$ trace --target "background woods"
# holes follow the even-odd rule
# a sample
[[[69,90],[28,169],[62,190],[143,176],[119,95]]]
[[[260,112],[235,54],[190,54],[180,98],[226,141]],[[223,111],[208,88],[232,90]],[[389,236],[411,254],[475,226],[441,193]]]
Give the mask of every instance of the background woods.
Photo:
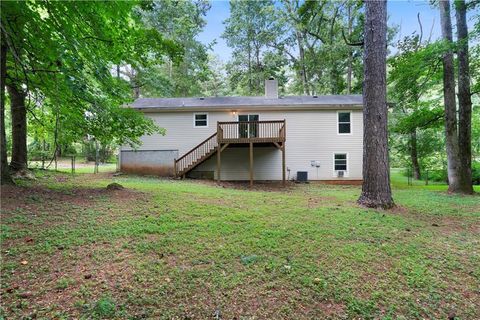
[[[141,135],[162,131],[150,121],[122,105],[138,97],[220,96],[228,95],[263,95],[264,79],[273,76],[279,80],[281,95],[362,94],[365,51],[365,4],[361,1],[301,1],[297,0],[231,1],[229,5],[230,16],[223,21],[224,29],[222,37],[232,51],[231,58],[224,62],[214,50],[215,41],[207,43],[198,40],[206,26],[211,3],[204,0],[178,1],[169,0],[140,2],[35,2],[13,1],[1,2],[1,83],[1,138],[2,182],[11,182],[8,170],[23,171],[31,159],[45,159],[47,164],[56,156],[80,153],[91,159],[92,147],[98,142],[105,158],[112,154],[118,144],[137,144]],[[392,167],[412,168],[414,178],[421,179],[429,169],[431,178],[450,182],[451,192],[472,193],[470,181],[480,180],[480,112],[478,106],[480,49],[478,43],[480,31],[476,1],[441,1],[435,5],[442,25],[426,25],[418,14],[418,32],[401,36],[398,27],[389,23],[386,30],[387,52],[387,90],[389,106],[389,158]],[[437,28],[441,31],[442,37],[432,36]]]

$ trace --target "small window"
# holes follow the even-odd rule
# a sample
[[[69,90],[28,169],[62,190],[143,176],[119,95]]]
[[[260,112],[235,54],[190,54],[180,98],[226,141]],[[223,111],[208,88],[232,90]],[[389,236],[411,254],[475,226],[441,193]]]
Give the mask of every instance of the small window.
[[[351,132],[351,113],[349,112],[338,112],[338,133],[341,134],[350,134]]]
[[[347,154],[335,154],[334,157],[334,170],[337,171],[347,171]]]
[[[197,127],[208,127],[208,115],[205,113],[197,113],[199,114],[194,114],[194,126]]]

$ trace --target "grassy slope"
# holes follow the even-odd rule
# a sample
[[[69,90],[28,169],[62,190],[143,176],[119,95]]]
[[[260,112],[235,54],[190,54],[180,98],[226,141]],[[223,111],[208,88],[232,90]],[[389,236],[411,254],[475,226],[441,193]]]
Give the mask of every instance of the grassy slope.
[[[398,174],[394,173],[394,197],[399,207],[392,211],[380,212],[355,206],[360,187],[311,185],[297,185],[286,191],[237,190],[187,181],[170,181],[133,177],[113,178],[127,187],[127,191],[105,192],[104,187],[113,179],[109,176],[80,175],[75,178],[48,176],[36,183],[36,189],[22,189],[9,198],[3,199],[2,225],[2,312],[10,318],[34,314],[40,317],[130,317],[212,319],[217,312],[225,319],[301,318],[444,318],[453,312],[462,319],[478,318],[480,306],[479,288],[480,278],[479,238],[480,198],[452,196],[444,193],[445,185],[407,187]],[[26,200],[20,202],[14,195],[28,190]],[[46,192],[37,185],[48,187],[52,191]]]

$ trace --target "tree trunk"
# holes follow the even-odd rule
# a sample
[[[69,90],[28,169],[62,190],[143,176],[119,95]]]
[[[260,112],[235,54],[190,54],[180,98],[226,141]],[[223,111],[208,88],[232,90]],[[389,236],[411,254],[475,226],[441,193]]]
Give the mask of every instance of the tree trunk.
[[[362,192],[358,200],[359,204],[370,207],[387,209],[393,207],[394,203],[391,194],[388,151],[387,114],[386,91],[386,79],[387,9],[386,1],[365,1],[365,27],[364,80],[363,101],[364,109],[363,176]]]
[[[249,42],[248,47],[248,72],[249,76],[248,80],[249,88],[249,95],[252,95],[253,89],[252,77],[251,58],[251,47]]]
[[[351,94],[352,84],[352,80],[353,60],[353,52],[351,46],[348,46],[348,52],[347,73],[347,94]],[[349,4],[347,9],[348,15],[348,32],[349,36],[350,36],[352,32],[352,28],[353,20],[351,12],[351,4]]]
[[[299,61],[301,69],[300,74],[301,72],[301,77],[304,95],[310,95],[309,89],[308,86],[307,75],[305,63],[305,54],[303,44],[303,39],[301,34],[297,29],[296,34],[299,52]]]
[[[449,185],[448,191],[456,193],[460,191],[459,160],[456,112],[455,82],[454,71],[454,64],[453,53],[450,48],[443,56],[443,88],[444,98],[445,120],[446,151],[447,155],[447,169]],[[447,0],[442,0],[439,2],[440,10],[441,26],[443,39],[452,44],[452,27],[450,13],[450,2]]]
[[[8,85],[7,88],[9,93],[11,104],[12,132],[12,156],[10,166],[14,171],[22,170],[27,168],[27,135],[26,120],[25,93],[15,85]]]
[[[459,186],[462,193],[473,194],[472,177],[472,160],[471,137],[471,129],[472,107],[470,84],[469,56],[468,39],[468,32],[466,18],[466,5],[464,0],[459,0],[455,2],[456,6],[456,15],[457,33],[458,47],[457,51],[458,63],[458,92],[459,108],[458,131],[459,167],[459,175],[460,179]]]
[[[413,171],[413,178],[417,180],[421,179],[421,173],[419,164],[418,160],[417,143],[417,137],[416,130],[414,130],[414,131],[410,133],[410,152]]]
[[[1,185],[8,184],[13,184],[13,181],[10,175],[7,156],[6,136],[5,125],[5,89],[6,71],[7,49],[7,45],[4,40],[4,36],[2,32],[1,53],[1,64],[0,66],[1,78],[0,107],[0,116],[1,126],[0,130],[1,158],[1,176],[0,183]]]

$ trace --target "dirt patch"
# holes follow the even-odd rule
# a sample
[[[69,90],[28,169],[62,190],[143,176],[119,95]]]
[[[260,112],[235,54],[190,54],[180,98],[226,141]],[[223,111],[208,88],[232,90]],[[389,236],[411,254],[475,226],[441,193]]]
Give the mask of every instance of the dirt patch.
[[[206,180],[194,179],[189,181],[207,185],[212,186],[216,186],[224,188],[240,190],[266,191],[276,192],[280,192],[291,191],[296,187],[296,183],[292,182],[286,182],[284,186],[281,181],[255,181],[251,187],[248,181],[224,181],[218,182],[211,180]]]
[[[406,208],[398,205],[393,208],[383,212],[401,215],[413,220],[425,223],[427,227],[437,232],[444,234],[450,234],[460,232],[465,232],[480,233],[480,224],[478,224],[478,218],[474,217],[448,216],[430,215],[417,213],[411,209]]]
[[[333,185],[362,185],[363,181],[364,180],[323,180],[319,181],[311,181],[314,183],[326,184]]]
[[[267,287],[253,283],[247,283],[232,290],[228,297],[233,300],[226,304],[224,314],[227,318],[238,319],[245,317],[249,317],[263,319],[275,319],[282,318],[281,314],[282,308],[288,305],[294,309],[294,314],[300,318],[341,318],[346,316],[346,309],[344,305],[330,300],[319,299],[314,302],[306,302],[301,291],[294,288],[287,288],[280,285],[271,284]]]
[[[125,296],[133,281],[134,272],[129,262],[133,254],[127,250],[121,248],[121,244],[113,244],[103,243],[100,252],[95,244],[75,248],[66,252],[58,251],[51,255],[36,256],[35,260],[30,261],[25,265],[20,265],[3,283],[2,303],[7,314],[20,314],[24,316],[36,317],[38,310],[42,310],[38,317],[55,317],[48,313],[51,306],[57,306],[55,312],[61,310],[73,318],[78,318],[82,309],[80,304],[84,301],[95,301],[103,295]],[[105,252],[115,252],[115,257],[104,256]]]
[[[104,188],[75,188],[64,190],[54,190],[41,186],[31,186],[27,187],[17,186],[1,186],[1,195],[2,211],[8,211],[20,208],[24,208],[35,211],[36,207],[40,204],[58,203],[82,206],[91,206],[95,200],[101,197],[108,197],[117,202],[129,201],[142,195],[142,193],[126,189],[116,190],[108,190]]]
[[[319,196],[321,197],[309,197],[307,201],[307,206],[309,209],[313,209],[321,207],[325,207],[326,204],[330,205],[338,202],[339,201],[337,198],[333,197]]]

